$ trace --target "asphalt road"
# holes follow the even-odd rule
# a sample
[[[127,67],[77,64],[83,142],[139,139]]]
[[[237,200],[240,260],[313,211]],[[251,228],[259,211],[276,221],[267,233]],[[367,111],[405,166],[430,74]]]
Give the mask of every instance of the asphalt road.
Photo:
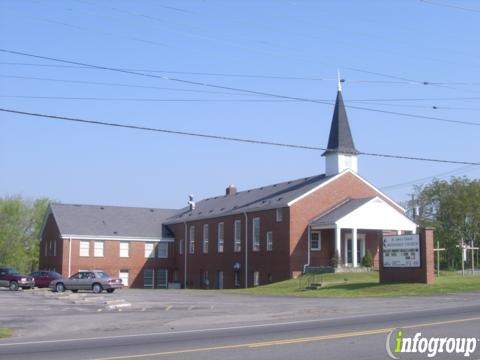
[[[119,322],[126,321],[132,326],[122,327],[122,331],[83,332],[78,336],[72,336],[67,327],[57,329],[56,335],[42,336],[37,332],[0,341],[0,359],[247,359],[294,359],[298,358],[317,359],[388,359],[386,347],[387,336],[393,328],[402,328],[406,335],[413,337],[417,331],[428,337],[471,337],[480,338],[480,294],[474,294],[445,297],[431,297],[394,299],[323,299],[261,298],[213,293],[168,293],[170,303],[188,300],[200,307],[200,312],[189,310],[193,305],[188,305],[176,312],[155,312],[153,308],[149,311],[122,313],[100,312],[91,306],[67,318],[74,322],[83,318],[101,323],[117,318]],[[257,302],[267,307],[269,303],[276,312],[287,307],[299,310],[281,318],[265,318],[260,315],[266,310],[260,305],[256,318],[249,316],[256,312],[247,306]],[[252,314],[244,313],[245,321],[241,322],[229,320],[220,324],[214,315],[224,318],[227,310],[235,313],[244,303],[245,309],[251,309]],[[323,316],[318,313],[306,312],[311,306],[345,307],[345,311]],[[65,305],[65,299],[48,299],[44,301],[37,298],[40,306],[57,305],[59,309]],[[137,297],[142,300],[153,294],[136,292],[124,297],[130,301]],[[467,359],[463,355],[439,354],[434,359]],[[399,359],[428,359],[427,355],[407,356],[412,354],[400,354]],[[32,313],[32,327],[49,323],[49,318],[44,316],[39,324]],[[480,359],[480,340],[475,353],[467,358],[476,360]],[[7,294],[5,299],[11,296],[20,304],[26,296]],[[149,316],[158,320],[158,327],[147,321]],[[52,323],[56,324],[56,315],[51,313]],[[162,321],[162,314],[170,319],[167,323]],[[215,310],[216,305],[225,305],[221,310]],[[69,312],[75,308],[68,304]],[[357,311],[348,310],[348,305]],[[164,326],[174,323],[178,326]],[[60,326],[69,326],[62,322]],[[72,327],[79,326],[72,322]]]

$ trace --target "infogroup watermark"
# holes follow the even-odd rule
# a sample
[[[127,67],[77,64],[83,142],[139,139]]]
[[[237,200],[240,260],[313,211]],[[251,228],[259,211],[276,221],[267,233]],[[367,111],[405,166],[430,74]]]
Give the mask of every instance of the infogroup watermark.
[[[414,353],[419,354],[424,354],[429,358],[433,358],[439,354],[454,354],[468,358],[474,353],[480,340],[474,337],[465,337],[461,338],[449,337],[423,337],[421,332],[417,332],[413,337],[406,337],[404,330],[398,329],[393,329],[388,335],[386,341],[386,350],[390,358],[395,359],[400,359],[402,354],[410,354]]]

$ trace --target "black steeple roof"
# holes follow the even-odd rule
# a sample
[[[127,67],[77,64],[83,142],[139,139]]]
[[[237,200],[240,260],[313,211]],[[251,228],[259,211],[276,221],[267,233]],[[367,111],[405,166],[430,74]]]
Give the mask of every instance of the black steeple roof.
[[[359,154],[355,147],[350,128],[344,104],[340,86],[337,95],[336,100],[330,131],[329,139],[327,149],[323,154],[324,155],[330,153],[355,154]]]

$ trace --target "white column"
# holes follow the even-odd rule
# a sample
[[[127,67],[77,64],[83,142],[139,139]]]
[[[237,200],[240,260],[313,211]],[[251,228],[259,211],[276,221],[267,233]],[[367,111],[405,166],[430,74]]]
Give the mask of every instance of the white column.
[[[340,227],[336,227],[335,230],[335,252],[334,257],[338,252],[339,259],[338,257],[339,262],[338,266],[340,266],[341,260],[342,259],[341,254],[341,229]]]
[[[357,230],[358,229],[354,228],[352,230],[352,263],[353,267],[357,267],[358,266],[357,255]]]

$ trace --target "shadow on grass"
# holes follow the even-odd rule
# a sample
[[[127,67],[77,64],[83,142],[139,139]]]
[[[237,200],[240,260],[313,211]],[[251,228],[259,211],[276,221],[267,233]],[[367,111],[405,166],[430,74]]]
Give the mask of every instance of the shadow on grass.
[[[374,288],[379,287],[382,285],[376,282],[363,282],[361,283],[349,283],[332,285],[328,285],[319,289],[320,291],[329,289],[334,290],[359,291],[358,290],[370,289]]]

